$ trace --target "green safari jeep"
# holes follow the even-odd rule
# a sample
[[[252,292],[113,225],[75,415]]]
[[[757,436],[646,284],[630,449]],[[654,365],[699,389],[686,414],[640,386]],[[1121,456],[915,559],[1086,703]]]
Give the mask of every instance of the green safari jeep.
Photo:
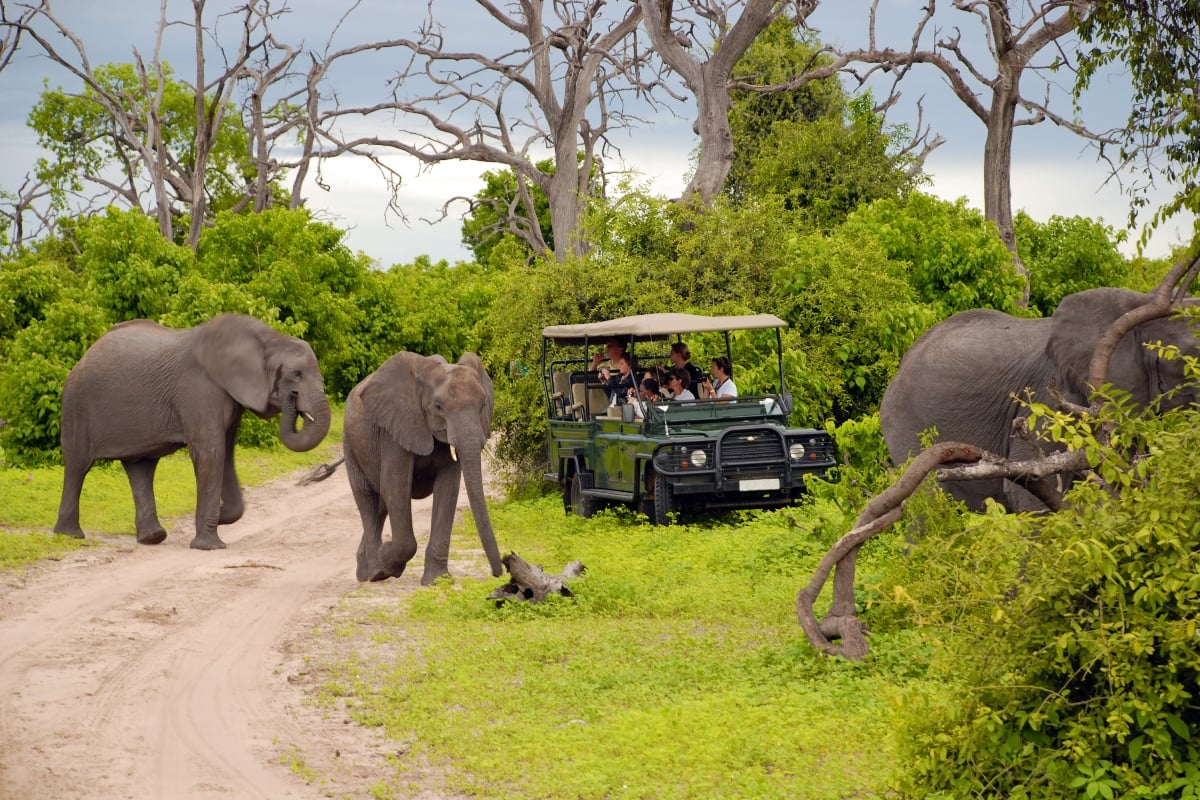
[[[679,515],[720,509],[769,508],[793,504],[805,493],[804,475],[822,476],[835,464],[832,439],[824,430],[788,427],[792,399],[785,389],[781,331],[787,324],[774,315],[714,316],[669,313],[632,316],[595,323],[549,326],[544,329],[541,367],[548,421],[549,472],[544,477],[561,485],[566,510],[588,518],[606,503],[622,503],[647,515],[654,524],[669,525]],[[620,341],[636,362],[635,378],[654,365],[670,366],[670,344],[685,337],[712,343],[724,340],[724,352],[735,366],[735,384],[739,374],[730,336],[753,337],[761,352],[764,340],[773,338],[774,362],[769,369],[779,377],[765,394],[744,394],[732,399],[652,402],[611,406],[590,357],[613,339]]]

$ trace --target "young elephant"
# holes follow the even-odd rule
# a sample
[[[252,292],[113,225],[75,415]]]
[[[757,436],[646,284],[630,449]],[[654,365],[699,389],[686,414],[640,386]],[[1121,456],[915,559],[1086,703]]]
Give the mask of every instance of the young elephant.
[[[400,351],[362,381],[348,395],[345,412],[344,449],[348,477],[364,527],[357,553],[357,580],[362,581],[399,577],[418,549],[412,519],[412,499],[433,496],[432,522],[421,583],[427,585],[448,572],[449,545],[460,482],[464,476],[472,513],[494,577],[502,575],[502,567],[486,504],[482,473],[482,453],[490,432],[494,395],[493,385],[477,355],[467,352],[453,366],[441,358]],[[382,543],[383,522],[391,516],[392,541]]]
[[[330,427],[330,411],[316,357],[307,342],[277,332],[261,321],[244,315],[224,314],[191,329],[171,329],[145,319],[119,323],[97,340],[70,372],[64,384],[61,439],[64,459],[64,483],[55,532],[80,538],[79,501],[83,480],[96,459],[120,459],[130,482],[135,503],[137,542],[158,545],[167,535],[158,517],[152,482],[159,459],[186,446],[192,458],[197,484],[194,548],[207,550],[224,548],[216,527],[239,520],[245,507],[234,467],[234,445],[245,408],[267,419],[280,414],[279,436],[294,451],[308,451],[321,442]]]

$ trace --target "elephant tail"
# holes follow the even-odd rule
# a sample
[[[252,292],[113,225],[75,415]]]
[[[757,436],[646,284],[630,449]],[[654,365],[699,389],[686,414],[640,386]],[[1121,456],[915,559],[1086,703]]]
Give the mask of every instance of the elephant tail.
[[[330,463],[319,465],[298,481],[298,485],[307,485],[313,483],[322,481],[330,477],[346,459],[342,457]]]

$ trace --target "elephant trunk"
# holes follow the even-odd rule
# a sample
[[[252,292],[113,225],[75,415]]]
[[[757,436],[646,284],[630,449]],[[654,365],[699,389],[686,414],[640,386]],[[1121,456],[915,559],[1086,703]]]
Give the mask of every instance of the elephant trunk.
[[[284,398],[280,419],[279,435],[281,439],[289,449],[299,452],[311,450],[321,442],[328,432],[331,420],[331,413],[328,401],[323,391],[318,389],[301,394],[288,393]],[[296,427],[302,416],[303,422],[300,428]]]
[[[458,455],[463,456],[461,462],[462,474],[472,512],[481,543],[488,558],[493,576],[498,577],[503,574],[503,567],[488,512],[482,476],[482,453],[464,453],[460,450]]]

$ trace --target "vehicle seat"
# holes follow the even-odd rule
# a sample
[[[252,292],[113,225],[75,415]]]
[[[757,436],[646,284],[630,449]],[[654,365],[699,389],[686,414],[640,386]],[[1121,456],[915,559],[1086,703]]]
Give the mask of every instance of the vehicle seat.
[[[552,376],[552,387],[553,391],[552,398],[556,416],[565,419],[571,416],[571,405],[570,374],[565,372],[555,372]]]
[[[592,417],[605,415],[609,406],[610,401],[608,395],[600,385],[587,385],[588,412]]]

